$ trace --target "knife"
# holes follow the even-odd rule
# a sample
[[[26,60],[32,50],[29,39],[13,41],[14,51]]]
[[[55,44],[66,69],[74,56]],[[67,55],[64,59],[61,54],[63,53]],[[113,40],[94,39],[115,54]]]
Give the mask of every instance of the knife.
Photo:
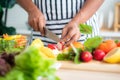
[[[61,41],[60,40],[60,38],[54,33],[48,29],[44,27],[45,35],[47,37],[57,42]]]

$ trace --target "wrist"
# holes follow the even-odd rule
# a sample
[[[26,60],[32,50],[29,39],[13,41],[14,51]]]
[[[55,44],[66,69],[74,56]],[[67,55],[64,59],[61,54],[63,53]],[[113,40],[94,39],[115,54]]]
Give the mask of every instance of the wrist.
[[[78,25],[85,22],[84,16],[82,12],[79,12],[79,13],[75,15],[75,17],[71,20],[74,22]]]
[[[37,7],[35,5],[34,7],[30,7],[27,11],[28,14],[38,11]]]
[[[77,19],[76,20],[75,18],[71,20],[72,24],[76,25],[74,26],[79,26],[80,23],[79,23]]]
[[[75,26],[73,27],[79,27],[79,24],[74,20],[70,21],[70,24]]]

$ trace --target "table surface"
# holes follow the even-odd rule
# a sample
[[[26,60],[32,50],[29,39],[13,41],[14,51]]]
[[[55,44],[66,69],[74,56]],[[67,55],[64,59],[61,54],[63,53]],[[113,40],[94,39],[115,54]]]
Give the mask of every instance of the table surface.
[[[101,72],[91,71],[77,70],[63,69],[59,69],[56,74],[61,80],[120,80],[120,73],[115,73]]]

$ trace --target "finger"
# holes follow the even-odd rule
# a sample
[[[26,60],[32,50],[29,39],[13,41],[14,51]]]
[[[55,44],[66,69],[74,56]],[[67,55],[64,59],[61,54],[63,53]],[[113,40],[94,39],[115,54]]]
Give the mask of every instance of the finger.
[[[42,36],[46,35],[45,34],[44,29],[43,27],[45,27],[45,25],[44,21],[39,19],[39,24],[38,22],[39,27],[39,31],[40,31]]]
[[[36,31],[39,31],[38,25],[38,21],[35,19],[33,19],[33,25]]]
[[[65,28],[62,30],[62,34],[61,39],[63,39],[67,33],[67,28]]]
[[[74,31],[70,29],[71,30],[67,30],[69,31],[65,37],[63,39],[64,42],[66,42],[70,40],[75,33]]]
[[[80,37],[80,35],[79,34],[75,34],[68,42],[67,41],[65,45],[67,46],[71,44],[70,43],[77,41]]]
[[[68,41],[67,41],[65,45],[67,46],[71,44],[69,43],[71,43],[75,41],[76,41],[77,35],[75,35]]]
[[[31,27],[35,30],[37,29],[35,29],[33,23],[34,25],[33,21],[29,21],[28,23],[30,26]]]

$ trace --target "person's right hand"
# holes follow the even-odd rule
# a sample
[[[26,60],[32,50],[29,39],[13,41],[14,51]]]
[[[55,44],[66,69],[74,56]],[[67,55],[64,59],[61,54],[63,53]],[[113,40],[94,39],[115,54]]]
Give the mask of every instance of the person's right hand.
[[[29,24],[34,30],[39,31],[40,31],[42,36],[46,35],[45,34],[43,27],[44,29],[46,22],[46,21],[44,16],[40,10],[36,9],[28,13],[28,22]]]

